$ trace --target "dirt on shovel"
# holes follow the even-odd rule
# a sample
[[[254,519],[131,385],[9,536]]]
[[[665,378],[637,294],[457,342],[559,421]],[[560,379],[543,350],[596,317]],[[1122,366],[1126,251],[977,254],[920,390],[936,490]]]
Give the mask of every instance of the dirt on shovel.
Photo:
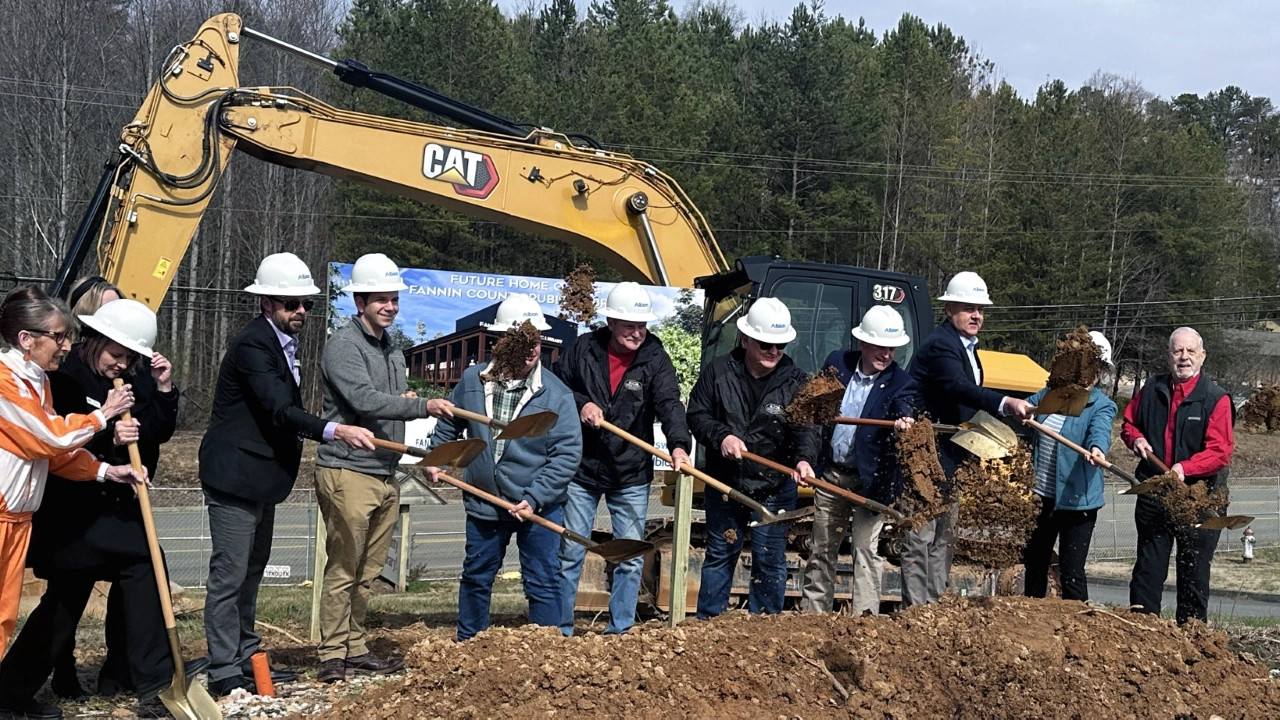
[[[1047,383],[1049,389],[1072,387],[1084,390],[1098,381],[1105,367],[1102,358],[1101,350],[1089,335],[1087,326],[1080,326],[1057,343],[1056,352],[1050,364],[1050,373]]]
[[[795,398],[785,409],[786,416],[791,423],[800,424],[828,424],[838,416],[846,387],[839,379],[839,373],[835,368],[829,367],[819,372],[799,390]]]
[[[570,320],[585,325],[597,316],[594,297],[596,273],[590,264],[581,264],[564,278],[565,283],[561,291],[559,319]]]
[[[956,471],[955,490],[959,498],[959,513],[956,530],[956,556],[988,568],[1010,567],[1021,562],[1021,555],[1035,527],[1040,508],[1040,498],[1034,493],[1035,473],[1030,452],[1021,445],[1007,457],[993,460],[975,458],[961,465]]]
[[[1154,485],[1150,494],[1165,509],[1171,527],[1175,529],[1187,529],[1200,522],[1204,514],[1219,514],[1225,511],[1228,504],[1228,495],[1224,492],[1211,492],[1204,481],[1189,485],[1179,479],[1176,473],[1170,472],[1154,478]]]
[[[480,376],[485,382],[495,381],[501,382],[516,378],[522,374],[527,363],[527,359],[541,339],[540,332],[530,321],[526,320],[517,328],[506,331],[493,347],[490,367]]]
[[[938,458],[935,433],[931,422],[922,416],[908,430],[898,433],[897,444],[899,464],[904,477],[904,491],[892,507],[907,517],[902,525],[905,530],[918,531],[931,521],[948,511],[947,499],[942,489],[946,482],[945,475]]]
[[[1249,398],[1240,409],[1238,413],[1238,422],[1251,433],[1280,431],[1280,384],[1262,387]]]

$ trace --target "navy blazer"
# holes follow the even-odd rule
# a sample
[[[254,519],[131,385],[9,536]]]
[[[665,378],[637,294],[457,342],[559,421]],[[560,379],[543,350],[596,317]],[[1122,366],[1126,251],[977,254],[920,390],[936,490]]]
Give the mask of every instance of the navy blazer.
[[[865,426],[855,426],[853,445],[855,466],[862,481],[862,494],[885,505],[893,503],[902,493],[903,479],[899,471],[893,430],[889,428]],[[894,362],[878,376],[862,409],[860,417],[871,419],[895,419],[914,415],[919,401],[919,387],[913,376]],[[836,350],[828,356],[823,368],[835,368],[841,381],[847,386],[860,360],[861,352]],[[831,461],[831,440],[834,429],[826,429],[824,460]]]
[[[923,408],[933,422],[948,424],[959,424],[970,420],[980,409],[998,417],[1004,394],[980,386],[976,381],[960,332],[945,318],[924,341],[912,358],[911,374],[919,384]],[[968,452],[953,442],[938,442],[941,463],[948,478],[953,476],[957,465],[970,457]],[[980,359],[977,366],[982,370]]]

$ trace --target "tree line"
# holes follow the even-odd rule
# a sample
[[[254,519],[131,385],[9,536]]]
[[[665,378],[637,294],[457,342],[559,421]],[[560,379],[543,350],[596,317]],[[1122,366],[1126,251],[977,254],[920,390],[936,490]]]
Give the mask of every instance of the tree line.
[[[990,345],[1047,358],[1054,338],[1078,321],[1105,330],[1129,367],[1158,365],[1160,347],[1173,324],[1195,324],[1211,339],[1211,362],[1231,355],[1219,332],[1279,314],[1280,219],[1276,217],[1277,114],[1270,101],[1232,86],[1203,96],[1154,97],[1135,79],[1099,73],[1078,89],[1051,80],[1026,98],[1001,80],[994,58],[983,58],[948,27],[905,14],[891,29],[828,14],[819,3],[796,5],[784,19],[750,25],[730,2],[696,4],[678,14],[664,0],[595,0],[581,13],[573,0],[544,0],[507,15],[488,0],[305,0],[290,3],[153,0],[13,0],[0,22],[13,41],[0,50],[0,145],[9,161],[0,173],[0,269],[17,277],[51,277],[103,163],[173,44],[187,40],[207,16],[238,11],[249,25],[320,53],[357,59],[522,123],[590,136],[606,148],[643,158],[677,178],[706,215],[727,257],[760,254],[919,273],[936,293],[958,269],[981,272],[1000,306],[989,316]],[[163,335],[188,394],[187,421],[202,425],[221,348],[254,308],[239,292],[264,253],[290,248],[318,270],[325,260],[352,261],[363,252],[385,251],[403,265],[559,277],[588,257],[566,246],[371,190],[242,158],[231,164],[161,313]],[[292,85],[340,107],[428,122],[443,120],[365,90],[355,90],[283,53],[246,42],[240,74],[245,85]],[[303,355],[317,359],[321,333],[311,332]]]

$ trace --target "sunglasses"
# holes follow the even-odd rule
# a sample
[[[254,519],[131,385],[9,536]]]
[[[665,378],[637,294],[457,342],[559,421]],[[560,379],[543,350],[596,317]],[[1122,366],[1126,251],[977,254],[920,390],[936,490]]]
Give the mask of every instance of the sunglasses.
[[[783,351],[788,343],[783,342],[781,343],[767,343],[756,341],[761,351],[766,352],[772,351],[776,349]]]
[[[309,312],[314,308],[316,300],[312,299],[284,298],[272,296],[271,299],[276,302],[280,303],[287,312],[296,312],[300,306]]]
[[[76,336],[73,332],[69,331],[53,332],[41,329],[27,329],[28,333],[48,337],[56,343],[60,345],[66,342],[75,342]]]

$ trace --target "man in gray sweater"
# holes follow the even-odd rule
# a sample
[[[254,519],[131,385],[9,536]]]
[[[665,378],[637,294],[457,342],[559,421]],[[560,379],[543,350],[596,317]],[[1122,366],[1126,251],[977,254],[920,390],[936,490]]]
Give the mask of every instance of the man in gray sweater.
[[[386,450],[360,450],[323,444],[317,454],[316,493],[327,531],[327,559],[323,580],[318,653],[322,663],[316,679],[333,683],[354,674],[391,674],[403,668],[402,658],[380,658],[369,652],[365,642],[364,624],[371,584],[385,563],[397,515],[400,488],[394,474],[400,455]],[[325,420],[368,428],[378,438],[403,443],[404,421],[428,416],[449,417],[452,405],[446,399],[422,400],[408,389],[404,357],[387,332],[398,314],[398,292],[405,289],[398,267],[383,254],[367,254],[356,260],[346,292],[351,293],[358,313],[329,337],[322,359]]]

